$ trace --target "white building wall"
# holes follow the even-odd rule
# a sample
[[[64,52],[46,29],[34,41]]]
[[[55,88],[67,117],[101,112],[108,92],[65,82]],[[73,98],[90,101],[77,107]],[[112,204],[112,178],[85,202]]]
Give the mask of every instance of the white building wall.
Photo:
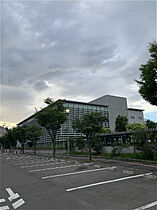
[[[132,109],[128,109],[128,122],[129,124],[137,122],[138,123],[144,124],[144,120],[143,111],[141,110]]]
[[[115,123],[116,119],[118,116],[118,115],[122,116],[126,116],[128,118],[127,101],[127,99],[123,97],[114,96],[110,95],[106,95],[89,102],[90,103],[102,105],[106,105],[108,106],[109,114],[109,126],[114,132],[115,128]]]

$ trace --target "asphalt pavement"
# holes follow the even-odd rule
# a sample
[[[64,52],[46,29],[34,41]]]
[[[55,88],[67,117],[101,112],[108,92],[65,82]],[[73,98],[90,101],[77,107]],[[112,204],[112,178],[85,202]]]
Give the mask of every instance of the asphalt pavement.
[[[12,154],[2,153],[0,156],[0,165],[1,169],[0,176],[0,210],[13,209],[38,210],[69,209],[93,209],[116,210],[124,210],[157,209],[157,188],[156,167],[136,164],[124,163],[116,161],[98,160],[92,162],[76,159],[67,159],[61,158],[55,159],[48,157],[37,156],[25,154]]]

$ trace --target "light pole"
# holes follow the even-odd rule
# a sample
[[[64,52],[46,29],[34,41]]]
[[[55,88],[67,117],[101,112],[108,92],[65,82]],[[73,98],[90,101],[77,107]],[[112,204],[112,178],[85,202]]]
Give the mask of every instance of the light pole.
[[[67,145],[68,157],[69,159],[70,148],[69,135],[70,130],[69,127],[69,118],[70,108],[69,110],[67,107],[66,112],[68,119],[68,138]]]

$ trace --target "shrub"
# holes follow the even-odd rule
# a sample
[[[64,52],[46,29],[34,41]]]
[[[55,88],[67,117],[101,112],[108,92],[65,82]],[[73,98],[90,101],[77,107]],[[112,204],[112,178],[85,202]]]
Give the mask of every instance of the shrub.
[[[100,137],[98,136],[96,136],[93,140],[92,144],[92,148],[97,154],[101,153],[103,144],[102,145],[102,141]]]
[[[154,160],[156,160],[157,158],[157,144],[153,143],[145,143],[141,149],[142,155],[143,155],[143,159]]]

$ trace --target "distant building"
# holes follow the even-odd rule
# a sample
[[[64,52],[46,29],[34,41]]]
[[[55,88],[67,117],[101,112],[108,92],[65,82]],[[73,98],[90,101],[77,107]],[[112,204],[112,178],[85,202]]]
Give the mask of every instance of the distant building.
[[[1,126],[0,127],[0,137],[6,135],[4,134],[8,131],[5,130],[7,129]]]
[[[132,123],[137,122],[143,124],[144,124],[144,120],[143,111],[145,110],[130,108],[128,108],[128,123]]]
[[[141,109],[137,109],[129,108],[127,106],[127,99],[123,97],[119,97],[110,95],[106,95],[89,102],[90,103],[96,104],[109,106],[108,107],[109,113],[109,126],[114,132],[115,128],[115,121],[118,115],[125,116],[128,118],[128,123],[132,123],[136,122],[144,124],[144,120],[143,111],[145,111]]]
[[[73,101],[65,100],[64,106],[70,110],[68,117],[68,120],[64,123],[59,131],[57,136],[57,140],[61,142],[65,142],[69,137],[76,138],[80,135],[80,134],[73,130],[72,125],[72,121],[77,118],[81,119],[85,113],[86,114],[93,112],[100,112],[109,120],[105,122],[104,123],[104,127],[106,127],[111,128],[114,132],[115,126],[115,121],[118,115],[122,115],[127,117],[129,123],[137,122],[144,123],[143,110],[127,108],[127,99],[122,97],[113,96],[107,95],[105,95],[88,103]],[[39,126],[35,120],[33,115],[18,123],[19,126],[24,125],[35,125]],[[47,132],[43,127],[43,134],[41,137],[40,144],[48,145],[51,144],[50,138]]]

